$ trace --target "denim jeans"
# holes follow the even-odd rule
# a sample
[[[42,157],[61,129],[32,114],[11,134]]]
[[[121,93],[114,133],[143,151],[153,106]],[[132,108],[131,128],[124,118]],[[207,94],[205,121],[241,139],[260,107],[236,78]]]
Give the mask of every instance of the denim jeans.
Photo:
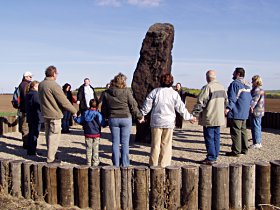
[[[132,118],[110,118],[109,121],[109,126],[111,131],[112,139],[112,161],[114,166],[120,166],[120,162],[121,162],[121,166],[126,167],[130,165],[129,154],[129,143],[132,124]],[[121,145],[121,156],[120,153],[120,143]]]
[[[255,117],[253,116],[249,119],[251,119],[251,129],[253,144],[258,144],[262,143],[262,139],[261,126],[262,117]]]
[[[71,112],[67,111],[63,111],[62,126],[62,130],[64,131],[68,131],[69,129],[69,121],[71,116]]]
[[[219,155],[220,149],[220,126],[209,127],[205,127],[204,125],[203,130],[204,136],[206,148],[207,150],[207,160],[214,161],[216,161]]]

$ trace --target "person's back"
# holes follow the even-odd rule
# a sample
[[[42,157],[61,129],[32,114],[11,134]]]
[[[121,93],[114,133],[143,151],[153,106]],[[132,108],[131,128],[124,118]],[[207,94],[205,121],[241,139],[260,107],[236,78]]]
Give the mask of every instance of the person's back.
[[[209,98],[207,102],[206,106],[203,110],[199,118],[199,125],[206,126],[221,126],[225,125],[225,112],[224,114],[227,96],[224,86],[220,84],[217,80],[212,80],[214,81],[209,82],[206,86],[201,89],[205,90],[203,92],[207,92],[207,95]]]
[[[244,79],[235,79],[230,85],[228,89],[228,96],[229,102],[228,107],[230,107],[231,111],[229,112],[227,116],[228,118],[244,120],[248,119],[249,114],[249,110],[251,99],[250,87],[244,82]]]

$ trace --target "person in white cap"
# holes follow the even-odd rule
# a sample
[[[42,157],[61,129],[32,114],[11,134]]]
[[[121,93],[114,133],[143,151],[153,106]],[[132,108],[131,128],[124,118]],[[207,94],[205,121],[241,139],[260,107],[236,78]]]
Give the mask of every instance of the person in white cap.
[[[24,73],[23,76],[21,83],[19,85],[20,97],[19,110],[20,114],[19,121],[19,129],[22,134],[23,148],[26,149],[27,149],[28,141],[28,133],[29,133],[27,120],[26,115],[26,108],[25,97],[27,92],[27,88],[31,82],[32,80],[32,73],[28,71]]]

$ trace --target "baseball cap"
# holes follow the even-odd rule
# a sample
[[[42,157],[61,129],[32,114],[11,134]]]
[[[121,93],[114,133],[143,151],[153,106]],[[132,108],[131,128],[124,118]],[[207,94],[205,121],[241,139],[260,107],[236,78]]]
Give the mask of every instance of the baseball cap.
[[[32,73],[27,71],[27,73],[26,71],[23,75],[24,77],[29,76],[33,77],[32,76]]]

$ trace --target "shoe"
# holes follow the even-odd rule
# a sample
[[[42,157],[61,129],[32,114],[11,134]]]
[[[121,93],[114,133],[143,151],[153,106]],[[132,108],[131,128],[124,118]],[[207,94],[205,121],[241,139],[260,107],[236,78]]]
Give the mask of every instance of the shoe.
[[[242,151],[241,154],[243,155],[247,155],[248,151]]]
[[[66,133],[70,133],[70,131],[68,130],[62,130],[61,133],[66,134]]]
[[[237,154],[231,151],[232,152],[226,152],[225,155],[226,156],[239,157],[240,155],[241,154]]]
[[[258,144],[254,144],[249,147],[251,149],[259,149],[263,146],[262,145],[257,143]]]
[[[200,164],[211,165],[218,163],[217,162],[213,160],[213,161],[206,159],[199,162],[202,163]]]

